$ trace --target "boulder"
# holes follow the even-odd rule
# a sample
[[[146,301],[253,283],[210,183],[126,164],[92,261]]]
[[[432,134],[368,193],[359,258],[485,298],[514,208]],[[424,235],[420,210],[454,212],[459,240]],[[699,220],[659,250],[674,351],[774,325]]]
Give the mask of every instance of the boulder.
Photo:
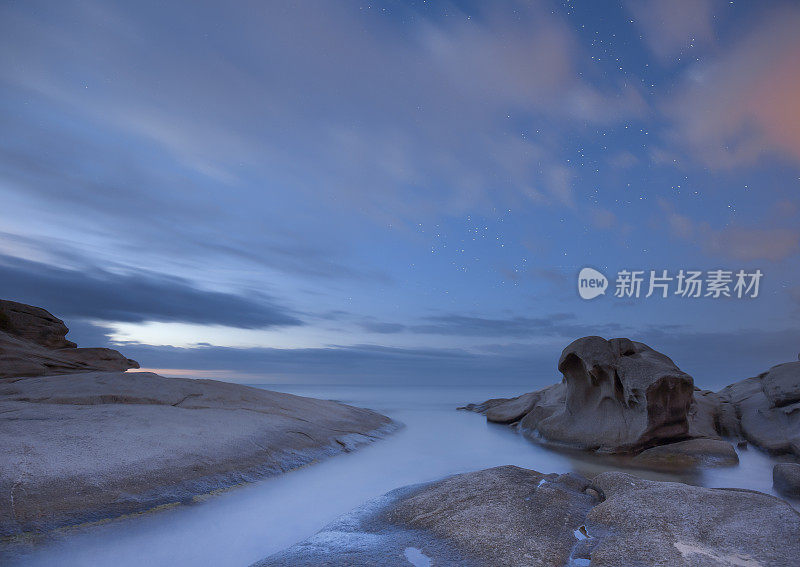
[[[735,489],[712,489],[671,482],[648,481],[625,473],[602,473],[592,480],[605,494],[606,500],[591,510],[586,519],[586,529],[591,539],[587,551],[592,567],[609,567],[639,565],[704,566],[782,566],[795,564],[800,553],[800,515],[783,500],[757,492]]]
[[[773,485],[776,491],[784,495],[795,498],[800,498],[800,464],[794,463],[779,463],[774,466],[773,471]]]
[[[138,362],[125,357],[118,351],[106,348],[76,348],[76,344],[65,339],[68,330],[65,324],[44,309],[6,300],[0,300],[0,378],[75,373],[94,371],[122,371],[132,368],[139,368]]]
[[[563,350],[558,367],[564,377],[562,384],[543,389],[527,401],[534,401],[530,410],[520,421],[520,430],[527,436],[555,443],[604,452],[633,452],[662,443],[686,438],[689,430],[688,416],[694,388],[692,377],[682,371],[666,356],[641,343],[623,339],[606,340],[600,337],[586,337],[575,341]],[[505,406],[498,406],[492,409],[496,412]]]
[[[746,379],[726,387],[717,394],[718,404],[717,411],[720,434],[745,440],[769,452],[776,454],[790,453],[800,457],[800,362],[791,362],[772,367],[770,370],[755,377]]]
[[[680,469],[697,466],[730,466],[737,465],[739,461],[736,451],[729,442],[718,439],[689,439],[689,440],[662,445],[650,448],[636,455],[632,460],[634,464],[650,468],[665,469]]]
[[[526,415],[531,410],[541,397],[539,392],[534,392],[525,394],[488,408],[485,413],[488,421],[497,423],[506,424],[514,423]]]
[[[782,566],[795,564],[800,551],[800,515],[783,500],[753,491],[700,488],[679,483],[650,481],[620,472],[603,473],[590,480],[574,474],[545,474],[512,466],[506,466],[454,476],[428,484],[400,489],[354,511],[303,542],[258,563],[258,567],[365,566],[452,565],[497,567],[587,565],[606,567],[665,565],[679,567]]]
[[[50,349],[73,348],[77,345],[66,339],[68,329],[64,322],[41,308],[7,300],[0,299],[0,330],[11,335]]]

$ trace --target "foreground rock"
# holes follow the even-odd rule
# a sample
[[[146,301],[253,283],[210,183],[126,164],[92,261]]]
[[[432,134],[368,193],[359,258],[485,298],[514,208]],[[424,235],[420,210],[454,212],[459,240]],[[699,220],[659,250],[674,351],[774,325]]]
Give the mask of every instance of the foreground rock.
[[[329,401],[301,397],[216,381],[166,378],[150,373],[111,372],[0,379],[0,537],[142,511],[159,505],[186,500],[198,494],[304,465],[318,458],[349,450],[394,428],[391,420],[374,412]]]
[[[68,329],[63,321],[41,308],[6,300],[0,300],[0,377],[52,375],[101,370],[106,371],[121,371],[139,367],[137,362],[126,358],[117,351],[105,348],[77,348],[76,344],[66,339]]]
[[[463,566],[549,566],[580,565],[627,567],[634,565],[706,566],[783,566],[795,564],[800,552],[800,515],[781,499],[751,491],[701,488],[677,483],[648,481],[623,473],[602,473],[590,481],[577,475],[550,475],[508,466],[454,476],[432,484],[400,489],[344,517],[311,538],[257,564],[262,567],[295,566],[405,566],[412,565]]]
[[[536,441],[602,452],[642,454],[638,464],[730,465],[738,462],[733,446],[727,441],[747,442],[775,454],[793,454],[800,457],[800,362],[781,364],[760,375],[731,385],[716,393],[695,388],[692,377],[683,372],[666,356],[641,343],[623,339],[606,340],[599,337],[585,337],[570,344],[562,353],[558,367],[564,376],[561,383],[511,399],[494,399],[462,408],[485,414],[488,421],[516,425],[522,434]]]

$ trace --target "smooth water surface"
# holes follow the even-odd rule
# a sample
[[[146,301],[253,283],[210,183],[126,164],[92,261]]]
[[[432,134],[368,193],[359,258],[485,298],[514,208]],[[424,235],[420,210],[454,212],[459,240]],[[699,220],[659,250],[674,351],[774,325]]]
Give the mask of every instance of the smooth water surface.
[[[555,452],[528,442],[508,427],[487,423],[482,415],[454,410],[458,406],[495,397],[508,397],[522,393],[525,388],[481,387],[404,387],[320,386],[287,387],[282,385],[264,388],[344,402],[376,410],[406,425],[404,429],[353,453],[340,455],[307,467],[212,496],[200,503],[113,521],[100,525],[58,532],[39,543],[22,546],[20,555],[10,561],[15,565],[58,566],[111,565],[115,567],[172,565],[245,566],[308,537],[340,515],[377,496],[401,486],[434,480],[451,474],[501,465],[513,464],[547,473],[576,471],[586,475],[615,468],[613,462]],[[677,480],[708,486],[749,488],[771,493],[772,461],[757,450],[741,451],[739,467],[716,469],[681,477],[635,470],[635,474],[665,480]],[[413,561],[425,562],[409,548]]]

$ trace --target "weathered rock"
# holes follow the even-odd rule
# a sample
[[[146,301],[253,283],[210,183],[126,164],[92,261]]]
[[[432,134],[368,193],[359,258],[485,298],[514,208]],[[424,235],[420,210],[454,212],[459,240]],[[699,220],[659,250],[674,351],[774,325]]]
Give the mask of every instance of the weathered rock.
[[[140,367],[136,361],[128,359],[116,350],[104,348],[74,348],[50,349],[0,331],[0,378],[26,376],[37,376],[76,373],[95,371],[121,371]]]
[[[734,448],[729,442],[718,439],[691,439],[685,441],[677,442],[653,447],[640,453],[633,458],[632,462],[638,465],[655,468],[676,468],[680,469],[695,466],[730,466],[739,464],[738,456]]]
[[[0,379],[0,536],[45,529],[145,510],[165,503],[178,502],[215,489],[301,466],[321,457],[354,448],[396,427],[388,418],[374,412],[329,401],[306,398],[217,381],[166,378],[150,373],[125,373],[117,372]]]
[[[106,348],[76,348],[76,344],[65,339],[68,329],[63,322],[43,309],[11,301],[0,300],[0,378],[20,376],[35,376],[95,371],[122,371],[132,368],[139,368],[138,362],[125,357],[117,351]]]
[[[488,408],[485,413],[487,418],[490,422],[509,424],[517,421],[526,415],[534,406],[539,400],[541,396],[539,392],[535,392],[525,394]]]
[[[479,413],[484,413],[489,409],[496,406],[501,405],[511,400],[512,399],[506,398],[493,398],[485,401],[481,403],[470,403],[456,409],[462,410],[471,411]]]
[[[757,492],[731,489],[711,489],[670,482],[647,481],[625,473],[601,473],[592,481],[605,492],[606,500],[591,510],[586,518],[586,530],[593,541],[589,545],[592,566],[602,567],[642,565],[699,566],[781,566],[795,564],[800,553],[800,515],[783,500]]]
[[[735,442],[747,442],[775,454],[791,453],[800,458],[800,361],[781,364],[758,376],[735,383],[718,392],[693,388],[693,379],[679,370],[669,358],[640,343],[624,339],[605,340],[599,337],[585,337],[574,342],[563,351],[558,365],[564,376],[562,383],[511,399],[495,399],[479,404],[470,404],[466,409],[486,414],[487,420],[502,423],[519,423],[519,431],[533,440],[604,452],[639,452],[654,446],[671,445],[669,450],[650,452],[641,462],[659,456],[657,460],[688,464],[729,464],[735,462],[731,450],[721,439],[730,438]],[[707,456],[669,453],[679,447],[707,447],[710,452]],[[683,446],[673,444],[690,439],[707,440]]]
[[[438,482],[394,491],[375,505],[365,507],[344,521],[340,521],[312,538],[258,564],[262,567],[271,566],[309,567],[319,565],[408,567],[409,562],[402,552],[406,546],[420,549],[433,565],[485,566],[566,565],[576,541],[575,534],[598,497],[587,489],[589,481],[576,475],[546,475],[511,465],[450,477]]]
[[[540,391],[532,409],[521,421],[520,428],[525,435],[585,449],[607,452],[634,452],[650,446],[687,437],[689,428],[688,413],[692,400],[693,380],[664,355],[643,344],[625,339],[606,340],[599,337],[586,337],[575,341],[562,351],[558,367],[565,377],[561,388],[554,386]],[[493,408],[496,412],[501,406]]]
[[[751,491],[700,488],[678,483],[649,481],[621,473],[602,473],[590,481],[576,475],[547,475],[510,466],[457,475],[431,484],[397,490],[341,519],[313,537],[257,564],[262,567],[327,565],[332,566],[409,566],[409,549],[421,560],[416,565],[503,566],[537,566],[594,565],[606,567],[628,567],[638,565],[701,566],[792,566],[800,553],[800,515],[781,499]]]
[[[74,348],[76,344],[66,339],[68,329],[64,322],[41,308],[7,300],[0,299],[0,331],[51,349]]]
[[[719,397],[716,393],[706,390],[695,388],[693,400],[688,413],[689,429],[688,436],[692,438],[706,438],[715,439],[720,437],[717,427],[719,408]]]
[[[723,389],[717,395],[719,402],[717,411],[720,434],[743,439],[774,454],[791,453],[800,457],[800,362],[791,362],[775,366],[761,375],[738,382]]]
[[[774,466],[773,471],[773,485],[776,491],[789,497],[800,498],[800,464],[794,463],[779,463]]]

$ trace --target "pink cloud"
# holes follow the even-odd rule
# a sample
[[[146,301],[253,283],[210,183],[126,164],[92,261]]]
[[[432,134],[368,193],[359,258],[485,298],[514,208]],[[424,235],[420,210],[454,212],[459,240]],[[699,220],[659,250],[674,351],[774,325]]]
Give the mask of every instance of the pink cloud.
[[[743,261],[766,260],[775,262],[784,260],[800,251],[800,234],[797,230],[785,228],[769,228],[765,229],[730,226],[721,230],[713,230],[705,226],[701,233],[707,253],[716,254]]]
[[[716,230],[708,222],[696,222],[684,215],[677,213],[669,202],[663,199],[658,202],[672,235],[677,238],[698,244],[706,254],[744,261],[765,260],[776,262],[786,259],[800,252],[800,230],[792,228],[784,228],[774,227],[766,228],[731,225]],[[772,219],[767,219],[763,224],[770,225]]]
[[[755,26],[754,30],[740,42],[713,59],[697,65],[689,71],[677,94],[666,106],[666,113],[673,123],[671,138],[710,167],[725,168],[751,164],[764,154],[777,153],[800,161],[800,74],[797,69],[800,55],[800,8],[792,7],[775,12]]]

